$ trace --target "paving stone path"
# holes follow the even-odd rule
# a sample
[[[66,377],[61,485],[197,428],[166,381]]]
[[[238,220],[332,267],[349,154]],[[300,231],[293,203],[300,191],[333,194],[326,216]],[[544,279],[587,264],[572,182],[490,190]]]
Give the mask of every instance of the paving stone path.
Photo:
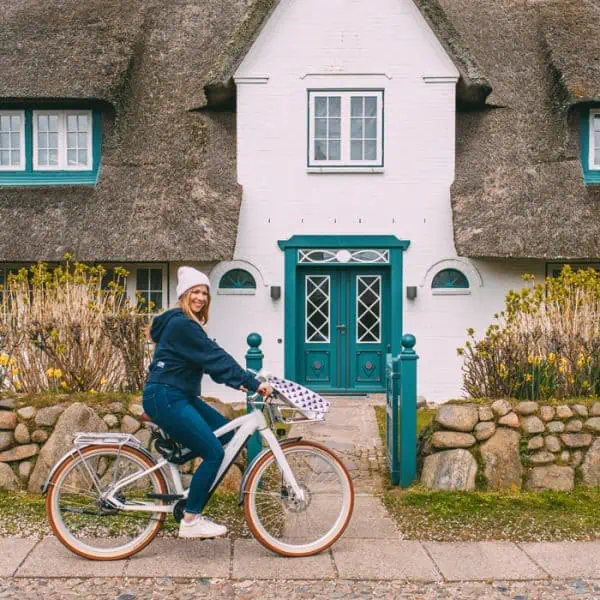
[[[287,598],[403,598],[426,599],[442,598],[535,600],[548,598],[600,600],[600,542],[517,544],[506,542],[439,543],[405,540],[384,508],[378,495],[382,491],[385,474],[385,459],[377,429],[373,406],[384,402],[381,398],[335,398],[327,423],[297,426],[293,434],[325,443],[340,455],[351,471],[357,492],[354,516],[346,533],[330,550],[318,556],[296,559],[287,559],[273,555],[252,539],[180,540],[173,538],[159,538],[143,551],[124,562],[94,562],[81,559],[67,551],[51,536],[43,538],[0,538],[0,598],[107,598],[121,600],[141,598]]]
[[[307,439],[321,442],[336,452],[350,471],[355,487],[355,492],[362,493],[376,494],[382,491],[386,470],[386,459],[376,423],[374,406],[385,404],[385,395],[370,395],[366,397],[349,398],[345,397],[328,398],[332,405],[324,423],[312,423],[294,426],[292,435],[301,435]]]

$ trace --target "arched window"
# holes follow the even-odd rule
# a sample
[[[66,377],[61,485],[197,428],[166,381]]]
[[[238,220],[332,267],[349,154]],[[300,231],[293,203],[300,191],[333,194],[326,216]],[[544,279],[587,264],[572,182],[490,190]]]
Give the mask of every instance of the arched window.
[[[256,282],[253,276],[248,271],[241,269],[233,269],[226,272],[221,278],[219,282],[219,290],[256,290]]]
[[[456,269],[448,268],[450,269],[444,269],[438,272],[434,277],[432,283],[432,289],[469,289],[469,282],[466,276],[460,271]]]

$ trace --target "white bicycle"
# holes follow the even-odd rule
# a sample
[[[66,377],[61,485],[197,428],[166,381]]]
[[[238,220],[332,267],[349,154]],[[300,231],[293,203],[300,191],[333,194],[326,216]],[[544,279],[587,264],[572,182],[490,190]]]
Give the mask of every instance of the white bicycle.
[[[151,428],[155,448],[162,457],[158,462],[133,435],[118,433],[81,433],[76,435],[73,449],[55,465],[42,489],[47,494],[46,507],[50,524],[59,541],[76,554],[92,560],[120,560],[139,552],[155,538],[169,512],[179,522],[183,516],[188,490],[183,487],[178,466],[190,460],[191,452],[181,446],[153,423],[146,423]],[[225,457],[209,493],[213,492],[251,436],[257,431],[267,446],[247,467],[241,483],[239,499],[251,532],[262,545],[280,555],[293,557],[310,556],[326,550],[342,535],[351,518],[354,502],[353,485],[347,469],[332,451],[320,444],[296,438],[279,441],[273,431],[277,424],[320,420],[324,418],[299,418],[283,396],[275,392],[269,399],[257,401],[259,395],[250,400],[256,410],[233,420],[214,432],[218,438],[231,431],[237,431],[225,448]]]

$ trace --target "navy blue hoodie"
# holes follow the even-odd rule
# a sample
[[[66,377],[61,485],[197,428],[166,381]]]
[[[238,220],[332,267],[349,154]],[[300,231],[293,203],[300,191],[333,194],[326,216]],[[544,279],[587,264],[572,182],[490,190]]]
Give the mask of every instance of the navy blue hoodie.
[[[157,383],[168,384],[178,388],[188,395],[199,396],[201,380],[204,373],[208,373],[215,382],[225,384],[235,389],[244,386],[254,393],[261,383],[240,366],[236,361],[208,336],[200,325],[186,316],[179,307],[163,313],[153,320],[150,333],[152,339],[156,344],[153,360],[149,367],[147,383]]]

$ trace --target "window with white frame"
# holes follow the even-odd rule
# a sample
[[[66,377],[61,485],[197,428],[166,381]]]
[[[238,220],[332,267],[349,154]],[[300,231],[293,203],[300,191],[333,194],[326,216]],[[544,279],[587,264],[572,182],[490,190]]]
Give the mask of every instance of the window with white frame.
[[[159,312],[163,307],[163,269],[159,267],[157,268],[151,267],[149,268],[144,267],[140,268],[136,268],[136,294],[139,309],[144,312]]]
[[[25,169],[25,124],[24,111],[16,110],[2,110],[0,113],[0,170],[9,171],[21,171]]]
[[[308,167],[383,167],[383,90],[308,90],[309,110]]]
[[[33,170],[55,170],[59,171],[91,170],[93,162],[92,151],[92,111],[55,110],[33,111]]]
[[[589,170],[600,170],[600,109],[590,109],[589,150]]]

